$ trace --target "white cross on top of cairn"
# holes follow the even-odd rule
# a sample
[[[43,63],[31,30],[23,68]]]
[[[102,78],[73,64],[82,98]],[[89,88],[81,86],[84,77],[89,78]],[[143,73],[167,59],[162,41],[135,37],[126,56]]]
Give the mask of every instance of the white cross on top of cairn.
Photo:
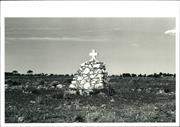
[[[91,56],[91,60],[89,61],[93,61],[97,60],[96,57],[98,54],[93,48],[92,52],[89,53],[89,56]]]

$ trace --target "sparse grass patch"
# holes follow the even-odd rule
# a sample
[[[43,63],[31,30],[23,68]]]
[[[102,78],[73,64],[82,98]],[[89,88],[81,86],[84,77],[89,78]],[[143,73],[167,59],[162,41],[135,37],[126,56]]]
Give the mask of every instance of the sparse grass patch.
[[[110,82],[111,87],[114,89],[115,93],[108,97],[105,93],[100,93],[93,95],[88,96],[72,95],[65,96],[65,89],[45,88],[36,89],[34,86],[25,88],[21,87],[11,89],[11,87],[5,90],[5,123],[52,123],[56,122],[60,123],[67,122],[175,122],[176,115],[175,102],[175,94],[168,94],[171,93],[175,93],[175,84],[174,80],[144,78],[140,79],[134,78],[121,79],[112,80],[115,82]],[[162,89],[166,91],[163,93],[158,93],[158,91]]]

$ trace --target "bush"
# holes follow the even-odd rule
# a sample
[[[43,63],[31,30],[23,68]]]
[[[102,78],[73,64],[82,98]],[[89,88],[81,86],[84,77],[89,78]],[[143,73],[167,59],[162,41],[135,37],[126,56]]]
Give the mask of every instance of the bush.
[[[21,83],[17,81],[14,81],[12,85],[21,85]]]
[[[64,97],[64,91],[62,90],[57,90],[59,91],[55,91],[52,95],[53,98],[58,99],[63,99]]]
[[[52,81],[50,84],[50,86],[56,87],[59,83],[58,81]]]

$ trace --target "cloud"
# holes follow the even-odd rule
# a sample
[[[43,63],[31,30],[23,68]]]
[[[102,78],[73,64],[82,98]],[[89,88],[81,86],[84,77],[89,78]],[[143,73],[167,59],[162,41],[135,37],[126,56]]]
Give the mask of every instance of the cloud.
[[[175,36],[176,32],[176,31],[175,27],[174,29],[166,30],[164,33],[164,34],[172,36]]]
[[[42,40],[57,41],[80,41],[81,42],[83,41],[86,42],[84,41],[88,42],[86,41],[91,42],[100,42],[107,41],[105,39],[97,38],[87,38],[73,37],[22,37],[24,38],[18,37],[10,37],[6,38],[7,41],[14,40],[28,40],[32,41],[37,40]]]
[[[120,28],[116,27],[118,28],[113,28],[112,30],[116,31],[120,31],[122,29]]]
[[[133,47],[139,47],[140,45],[136,43],[131,43],[130,46]]]

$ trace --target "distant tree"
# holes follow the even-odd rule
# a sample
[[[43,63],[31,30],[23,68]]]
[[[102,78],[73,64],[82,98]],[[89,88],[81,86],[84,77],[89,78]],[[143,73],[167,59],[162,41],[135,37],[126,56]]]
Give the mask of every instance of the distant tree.
[[[54,76],[54,74],[50,74],[49,76]]]
[[[163,73],[161,71],[159,74],[159,77],[163,77]]]
[[[111,75],[111,77],[115,77],[115,75]]]
[[[120,73],[119,77],[123,77],[122,73],[121,75]]]
[[[132,77],[136,77],[137,75],[136,74],[132,74]]]
[[[14,86],[19,85],[21,85],[21,83],[17,81],[13,81],[12,85]]]
[[[60,74],[59,75],[55,74],[55,76],[64,77],[64,75]]]
[[[143,74],[143,77],[146,77],[146,74]]]
[[[175,77],[176,77],[176,74],[172,75]]]
[[[123,73],[123,77],[131,77],[131,74],[129,73]]]
[[[173,76],[173,74],[167,73],[166,74],[167,78],[169,76]]]
[[[142,77],[142,74],[139,74],[138,77]]]
[[[13,70],[12,73],[13,74],[19,74],[17,70]]]
[[[146,76],[148,77],[153,77],[153,74],[149,74],[149,75]]]
[[[158,78],[159,76],[159,74],[155,73],[154,72],[153,77]]]
[[[5,77],[8,76],[12,76],[14,74],[11,72],[5,72]]]
[[[33,73],[33,71],[32,70],[28,70],[27,73],[28,75],[32,75]]]
[[[34,74],[37,76],[41,76],[41,74]]]
[[[66,74],[65,77],[69,77],[69,74]]]

